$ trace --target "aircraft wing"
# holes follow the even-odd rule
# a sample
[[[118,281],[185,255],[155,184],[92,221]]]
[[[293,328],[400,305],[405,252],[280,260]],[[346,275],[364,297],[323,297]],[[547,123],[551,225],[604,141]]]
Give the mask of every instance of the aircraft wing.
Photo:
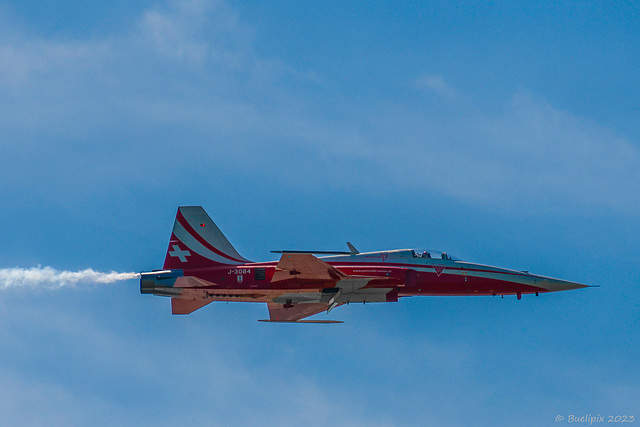
[[[329,312],[338,306],[352,302],[384,302],[388,300],[387,296],[393,289],[393,284],[388,287],[365,288],[371,280],[383,280],[391,282],[397,279],[392,278],[356,277],[347,275],[336,268],[308,253],[283,253],[276,269],[272,282],[277,283],[288,281],[301,281],[318,286],[315,291],[297,292],[293,289],[272,299],[268,304],[270,319],[264,321],[277,322],[300,322],[335,323],[335,321],[310,320],[306,321],[302,319],[324,311]]]
[[[272,279],[274,283],[291,280],[306,280],[336,282],[339,280],[349,277],[332,266],[326,263],[309,253],[284,253],[276,267],[276,271]]]

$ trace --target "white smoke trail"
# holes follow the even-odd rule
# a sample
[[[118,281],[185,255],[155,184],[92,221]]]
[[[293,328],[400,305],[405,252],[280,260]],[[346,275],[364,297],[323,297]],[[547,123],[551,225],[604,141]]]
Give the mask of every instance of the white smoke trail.
[[[139,277],[139,273],[127,272],[129,273],[121,273],[113,271],[107,273],[99,272],[89,269],[74,272],[70,271],[60,271],[48,266],[43,267],[40,266],[27,269],[21,268],[10,268],[0,269],[0,290],[4,290],[12,288],[28,288],[51,289],[58,289],[64,287],[74,287],[81,284],[113,283],[113,282],[132,279]]]

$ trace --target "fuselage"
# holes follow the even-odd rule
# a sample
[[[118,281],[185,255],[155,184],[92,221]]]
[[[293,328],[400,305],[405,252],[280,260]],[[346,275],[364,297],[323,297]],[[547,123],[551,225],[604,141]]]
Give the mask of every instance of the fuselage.
[[[397,297],[440,295],[462,296],[469,295],[512,295],[533,294],[583,288],[588,286],[577,283],[501,268],[450,259],[446,254],[439,258],[423,256],[415,251],[407,249],[322,257],[320,259],[349,276],[356,277],[373,277],[377,279],[369,281],[365,288],[393,288],[388,297],[387,302]],[[294,290],[322,290],[327,284],[293,280],[273,283],[272,278],[276,271],[277,261],[269,262],[251,263],[185,270],[184,275],[198,278],[213,284],[213,289],[227,289],[271,291]]]

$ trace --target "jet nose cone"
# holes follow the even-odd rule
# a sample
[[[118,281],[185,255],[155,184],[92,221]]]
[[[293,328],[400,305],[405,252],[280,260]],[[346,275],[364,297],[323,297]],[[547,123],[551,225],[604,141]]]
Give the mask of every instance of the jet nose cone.
[[[538,286],[548,290],[549,292],[553,292],[586,288],[590,286],[582,284],[563,280],[548,278],[541,278],[543,279],[538,281]]]

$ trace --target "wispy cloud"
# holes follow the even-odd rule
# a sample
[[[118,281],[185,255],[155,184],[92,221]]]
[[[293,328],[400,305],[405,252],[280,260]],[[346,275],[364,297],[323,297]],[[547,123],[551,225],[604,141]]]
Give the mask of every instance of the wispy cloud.
[[[456,98],[457,94],[453,87],[452,87],[441,77],[436,75],[426,74],[418,78],[413,81],[413,87],[431,92],[441,97],[448,99],[452,99]]]
[[[633,189],[640,184],[640,173],[633,165],[640,161],[640,150],[634,144],[612,131],[567,112],[558,110],[547,102],[526,92],[518,92],[499,114],[486,113],[479,108],[466,108],[438,121],[426,116],[422,125],[416,116],[413,123],[407,123],[405,140],[412,142],[399,148],[386,150],[385,160],[394,159],[397,165],[404,163],[412,173],[410,177],[437,191],[480,203],[518,204],[527,209],[542,210],[575,204],[585,207],[605,207],[630,212],[640,210],[640,197]]]
[[[145,11],[132,29],[97,40],[67,40],[45,39],[6,27],[0,49],[0,91],[4,113],[0,120],[6,135],[1,162],[8,182],[1,191],[30,191],[63,196],[61,187],[89,192],[97,183],[144,182],[164,189],[173,182],[172,175],[191,173],[175,160],[189,158],[194,167],[217,160],[218,168],[255,177],[267,175],[283,185],[313,185],[372,191],[402,188],[425,197],[437,193],[471,203],[513,210],[550,211],[560,206],[640,213],[640,172],[636,171],[640,150],[622,135],[569,111],[562,111],[533,93],[522,91],[488,109],[438,75],[425,73],[410,83],[414,91],[427,92],[452,101],[445,109],[425,108],[382,98],[373,105],[364,105],[354,98],[345,102],[326,90],[330,82],[313,71],[300,70],[256,50],[254,30],[224,1],[174,1]],[[131,168],[131,158],[164,165],[162,175],[145,173],[143,168]],[[56,178],[55,185],[34,181],[20,171],[38,169]],[[54,165],[48,160],[53,152],[59,160]]]
[[[252,30],[242,23],[237,13],[223,1],[188,0],[170,2],[164,6],[158,6],[144,12],[139,22],[137,30],[142,41],[141,45],[143,49],[147,47],[169,60],[182,62],[186,65],[203,65],[207,62],[214,63],[229,69],[239,69],[247,65],[246,61],[252,56]]]
[[[63,425],[76,424],[111,425],[115,419],[119,425],[137,425],[147,423],[158,425],[174,425],[187,419],[191,425],[257,425],[268,419],[278,419],[278,425],[295,426],[310,413],[317,414],[305,423],[310,426],[323,426],[339,418],[341,426],[389,426],[398,424],[392,413],[374,411],[387,381],[397,375],[407,375],[416,359],[422,361],[425,356],[443,366],[458,368],[458,362],[429,358],[432,352],[458,359],[453,352],[459,348],[431,348],[425,353],[424,343],[406,342],[389,350],[386,339],[375,332],[364,333],[364,337],[354,338],[349,331],[304,331],[300,329],[267,329],[253,319],[250,324],[234,316],[242,314],[233,309],[234,319],[222,319],[217,328],[211,329],[210,322],[192,317],[172,317],[164,310],[159,317],[148,300],[142,305],[133,298],[123,300],[105,291],[102,295],[110,305],[114,299],[123,303],[118,308],[89,306],[84,299],[53,295],[36,303],[17,300],[0,312],[3,324],[12,326],[0,330],[0,337],[12,347],[1,355],[0,379],[19,393],[3,390],[1,408],[7,422],[18,422],[22,419],[34,425]],[[328,377],[323,366],[330,367],[332,362],[326,360],[316,363],[317,351],[314,341],[332,336],[333,349],[328,354],[338,354],[343,366],[338,373]],[[376,370],[388,370],[370,391],[358,392],[361,376],[366,377],[371,362]],[[38,410],[26,415],[22,413],[29,403],[28,397],[39,400]],[[209,316],[229,307],[221,304],[212,306]],[[422,383],[414,379],[407,386],[418,392]],[[176,364],[185,367],[215,366],[215,369],[181,369]],[[187,416],[182,409],[186,401],[192,406]],[[286,414],[282,414],[283,401],[291,405]],[[417,347],[417,357],[407,357]],[[22,357],[27,358],[29,368],[25,369]],[[399,396],[391,396],[391,402],[397,402]],[[362,348],[367,348],[367,357],[363,357]],[[403,341],[393,338],[392,344]],[[132,319],[142,320],[132,325]],[[332,411],[322,411],[329,405]],[[95,414],[110,414],[103,418]]]

